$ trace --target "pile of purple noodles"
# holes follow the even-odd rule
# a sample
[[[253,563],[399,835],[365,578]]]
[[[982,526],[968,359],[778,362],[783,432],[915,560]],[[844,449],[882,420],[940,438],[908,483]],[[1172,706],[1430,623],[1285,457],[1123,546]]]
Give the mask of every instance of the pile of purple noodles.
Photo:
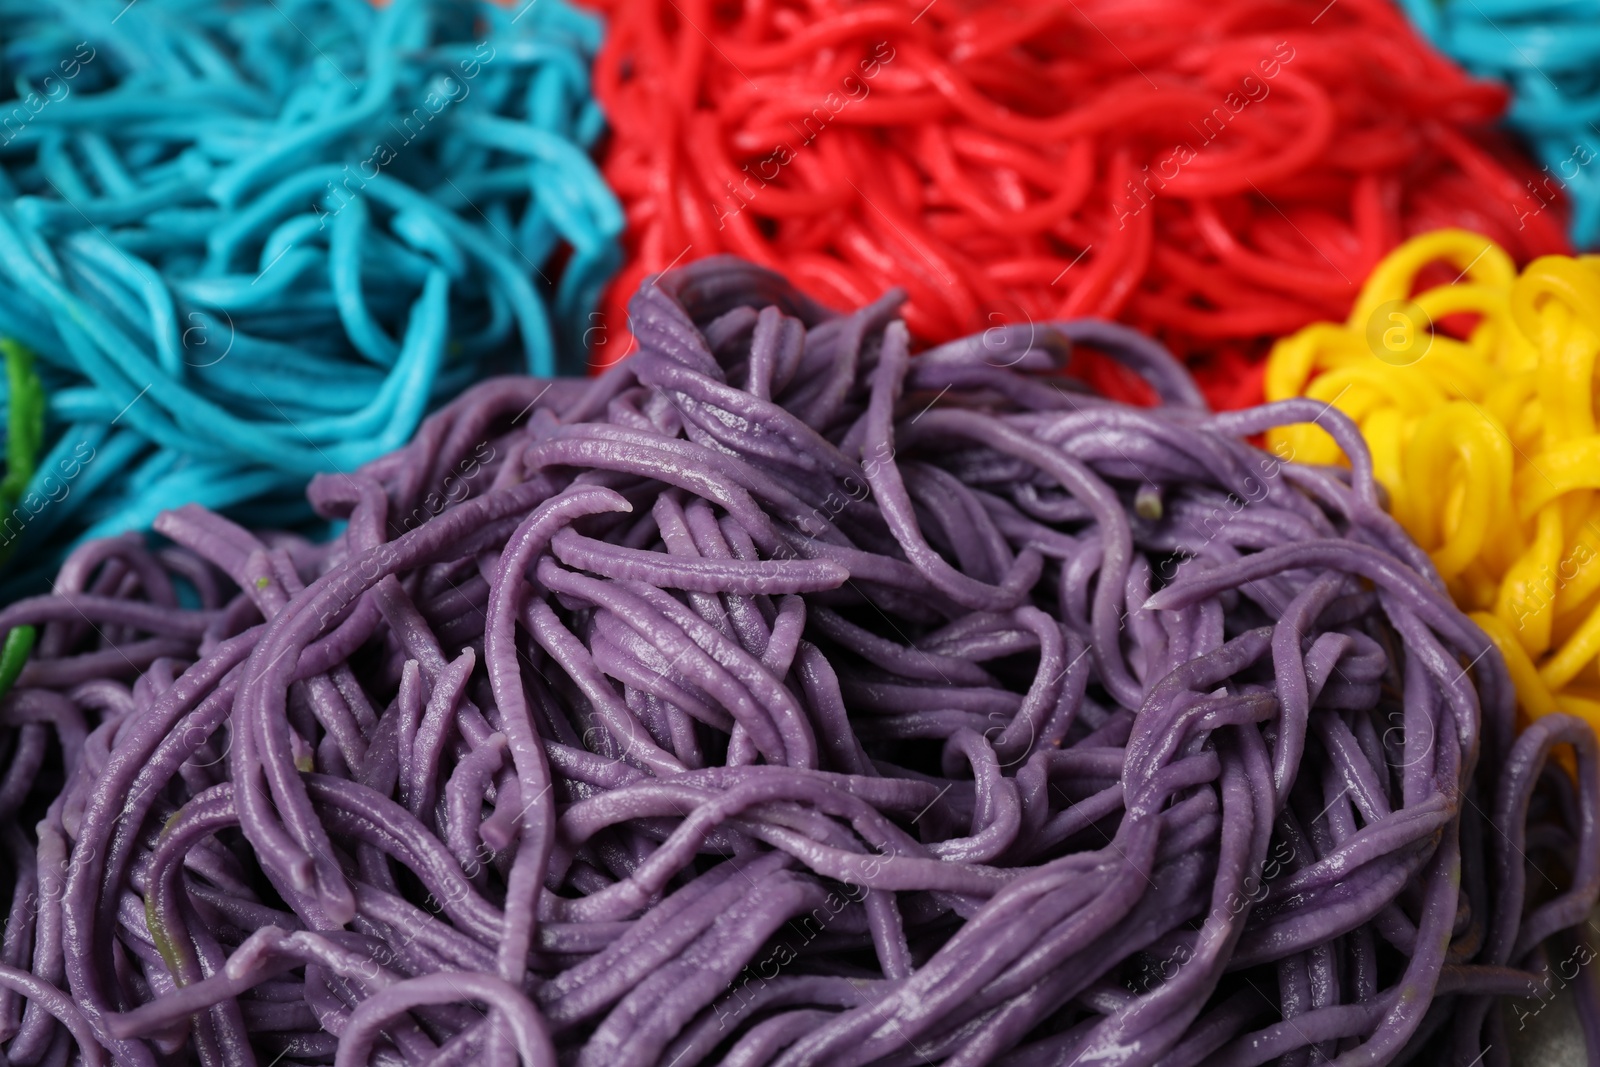
[[[88,544],[63,567],[54,593],[0,611],[0,628],[39,626],[36,652],[0,709],[6,735],[0,792],[11,899],[0,956],[0,1037],[8,1064],[368,1064],[601,1067],[1148,1064],[1505,1063],[1509,1027],[1498,1002],[1572,973],[1595,1064],[1600,1044],[1585,919],[1600,889],[1600,762],[1588,727],[1552,714],[1513,739],[1512,693],[1501,656],[1447,598],[1427,559],[1385,514],[1359,434],[1337,411],[1303,400],[1215,416],[1160,348],[1120,328],[1092,321],[999,329],[909,358],[898,292],[845,317],[823,311],[768,271],[720,257],[659,277],[632,302],[638,354],[599,380],[489,381],[431,419],[408,448],[309,488],[316,509],[349,524],[329,545],[244,529],[197,507],[165,514],[161,549],[131,537]],[[1057,373],[1076,342],[1094,346],[1144,374],[1166,403],[1145,411],[1091,397]],[[1350,469],[1307,467],[1253,449],[1245,437],[1290,421],[1316,421],[1345,446]]]

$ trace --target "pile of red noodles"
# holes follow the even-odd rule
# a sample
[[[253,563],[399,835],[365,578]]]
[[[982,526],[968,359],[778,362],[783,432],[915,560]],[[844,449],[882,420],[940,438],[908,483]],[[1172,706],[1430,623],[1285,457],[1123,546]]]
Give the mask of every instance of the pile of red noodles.
[[[613,126],[604,172],[628,210],[628,259],[589,338],[597,365],[612,363],[629,349],[624,302],[649,272],[727,250],[783,271],[828,305],[856,307],[898,284],[911,292],[904,316],[916,337],[934,343],[1000,324],[1093,315],[1119,318],[1154,333],[1194,365],[1214,404],[1232,407],[1260,399],[1253,363],[1267,337],[1345,314],[1368,270],[1406,235],[1451,224],[1487,234],[1522,260],[1567,247],[1556,212],[1518,218],[1524,180],[1485,149],[1483,128],[1503,110],[1505,94],[1430,51],[1387,0],[1032,0],[981,4],[973,0],[596,0],[609,9],[610,31],[595,70],[596,90]]]

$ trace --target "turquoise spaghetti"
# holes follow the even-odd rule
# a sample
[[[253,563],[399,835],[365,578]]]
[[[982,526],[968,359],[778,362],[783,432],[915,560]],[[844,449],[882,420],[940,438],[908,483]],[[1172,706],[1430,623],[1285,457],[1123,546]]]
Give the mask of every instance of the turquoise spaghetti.
[[[479,377],[506,369],[541,375],[582,369],[558,364],[557,352],[580,352],[597,294],[617,264],[622,213],[587,155],[604,123],[590,92],[589,65],[602,33],[598,20],[557,0],[541,0],[520,10],[467,0],[398,0],[382,11],[361,0],[0,0],[0,58],[9,99],[0,100],[0,332],[34,352],[46,398],[43,453],[30,481],[0,519],[15,553],[8,584],[15,590],[17,566],[44,567],[77,538],[146,528],[160,510],[196,501],[265,524],[296,519],[305,478],[319,471],[349,470],[406,442],[427,410]],[[47,494],[42,478],[72,469],[65,493]]]
[[[1506,82],[1514,94],[1505,123],[1527,141],[1543,166],[1542,172],[1527,182],[1524,197],[1506,206],[1522,224],[1564,198],[1571,208],[1569,231],[1575,247],[1592,250],[1600,241],[1600,24],[1591,0],[1399,0],[1402,7],[1432,43],[1474,73]],[[1484,207],[1498,211],[1502,205],[1488,204]]]

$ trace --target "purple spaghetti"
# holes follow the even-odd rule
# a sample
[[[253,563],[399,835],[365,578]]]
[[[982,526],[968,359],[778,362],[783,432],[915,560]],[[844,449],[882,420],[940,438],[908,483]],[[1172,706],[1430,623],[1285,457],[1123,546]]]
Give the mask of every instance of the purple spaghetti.
[[[319,476],[308,492],[319,513],[349,522],[329,545],[251,532],[195,506],[164,514],[158,550],[132,536],[87,544],[64,565],[53,592],[0,611],[0,630],[38,626],[37,650],[0,708],[5,744],[0,790],[12,895],[0,956],[0,1039],[9,1064],[273,1064],[804,1065],[1505,1063],[1498,996],[1521,996],[1587,948],[1583,925],[1600,889],[1600,766],[1589,728],[1554,714],[1514,738],[1506,667],[1383,509],[1358,432],[1337,412],[1303,400],[1215,416],[1163,351],[1125,329],[1090,321],[992,331],[910,358],[896,293],[845,317],[824,312],[771,273],[722,257],[657,278],[633,300],[638,354],[597,381],[505,379],[481,385],[429,420],[409,446],[348,475]],[[1093,345],[1143,373],[1166,405],[1134,410],[1082,393],[1055,374],[1076,343]],[[1315,420],[1345,445],[1350,470],[1300,466],[1244,442],[1271,424]],[[1577,968],[1591,1064],[1600,1061],[1591,976]],[[1570,746],[1575,775],[1550,758]]]

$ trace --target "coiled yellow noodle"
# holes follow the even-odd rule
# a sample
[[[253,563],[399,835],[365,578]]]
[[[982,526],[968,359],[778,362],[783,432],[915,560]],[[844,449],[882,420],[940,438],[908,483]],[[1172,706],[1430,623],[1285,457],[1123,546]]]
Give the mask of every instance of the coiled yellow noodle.
[[[1344,324],[1318,323],[1278,342],[1270,357],[1264,382],[1268,401],[1303,395],[1329,403],[1356,419],[1373,453],[1376,475],[1388,492],[1392,514],[1433,558],[1452,594],[1502,649],[1527,716],[1559,710],[1581,715],[1600,728],[1600,433],[1597,429],[1596,359],[1600,354],[1600,257],[1542,256],[1519,274],[1507,253],[1484,237],[1459,230],[1443,230],[1413,238],[1378,264]],[[1313,426],[1274,430],[1268,440],[1278,455],[1305,462],[1338,463],[1344,459],[1331,438]],[[1447,266],[1455,281],[1416,292],[1418,275],[1433,263]],[[1467,323],[1464,340],[1437,325]]]

